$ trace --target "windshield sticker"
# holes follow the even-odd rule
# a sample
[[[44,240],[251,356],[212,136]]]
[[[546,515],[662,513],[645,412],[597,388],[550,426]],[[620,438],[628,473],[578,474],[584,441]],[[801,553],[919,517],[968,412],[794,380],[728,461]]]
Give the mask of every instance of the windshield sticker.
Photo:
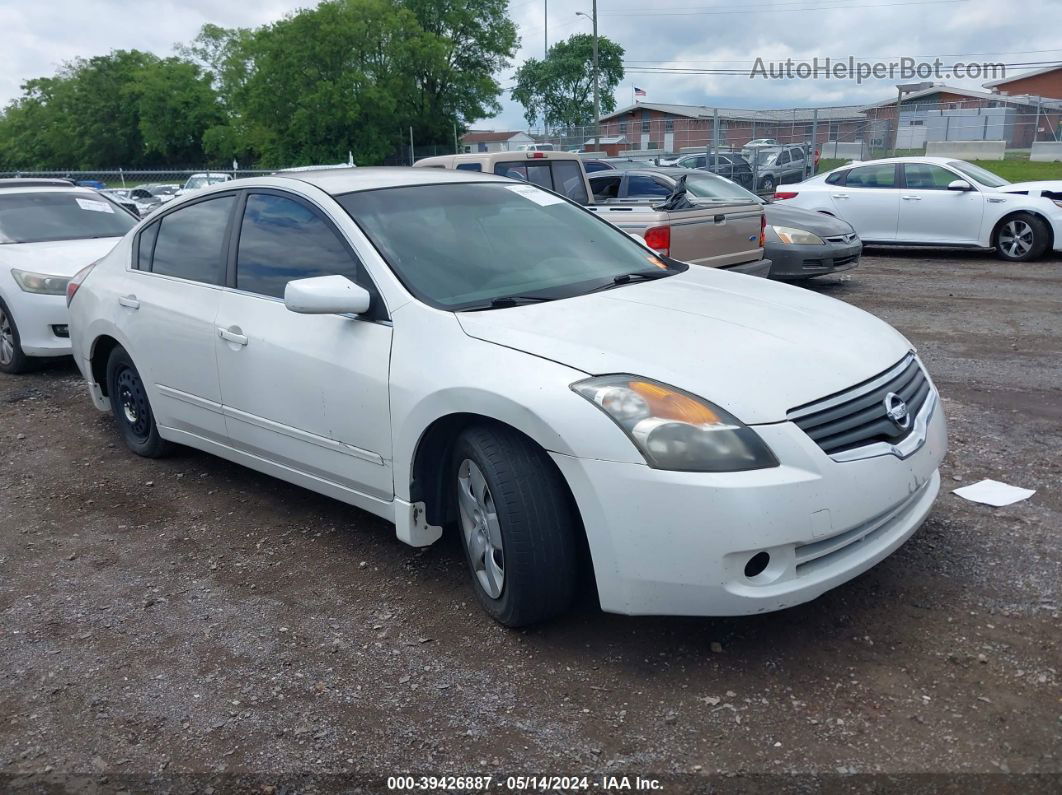
[[[564,202],[564,199],[530,185],[520,184],[519,185],[507,186],[507,189],[524,197],[542,206],[548,206]]]
[[[113,213],[115,209],[108,203],[103,201],[88,199],[76,198],[76,202],[81,209],[94,212]]]

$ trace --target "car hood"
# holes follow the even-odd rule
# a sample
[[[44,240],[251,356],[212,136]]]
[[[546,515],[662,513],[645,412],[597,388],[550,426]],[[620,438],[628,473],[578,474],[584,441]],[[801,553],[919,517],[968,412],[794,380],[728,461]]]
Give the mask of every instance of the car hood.
[[[853,227],[845,221],[829,215],[801,208],[783,204],[769,203],[764,206],[767,223],[772,225],[793,227],[811,232],[822,237],[854,233]]]
[[[97,261],[113,249],[120,237],[8,244],[0,245],[0,261],[6,266],[39,273],[61,276],[72,276],[84,267]]]
[[[693,267],[683,274],[550,303],[457,314],[464,331],[472,337],[530,353],[594,375],[629,373],[661,381],[709,399],[750,425],[783,421],[789,409],[846,389],[879,374],[903,358],[911,345],[886,323],[850,305],[799,288],[744,275]]]

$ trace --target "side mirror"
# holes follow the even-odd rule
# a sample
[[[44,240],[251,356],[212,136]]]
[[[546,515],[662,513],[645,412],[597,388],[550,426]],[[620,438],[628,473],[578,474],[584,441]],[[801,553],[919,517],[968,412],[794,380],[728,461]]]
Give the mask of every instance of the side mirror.
[[[956,179],[948,184],[947,189],[951,191],[958,191],[962,192],[974,190],[973,186],[967,181],[962,179]]]
[[[289,281],[285,287],[284,300],[288,311],[304,314],[363,314],[369,310],[371,301],[368,291],[343,276],[333,275]]]

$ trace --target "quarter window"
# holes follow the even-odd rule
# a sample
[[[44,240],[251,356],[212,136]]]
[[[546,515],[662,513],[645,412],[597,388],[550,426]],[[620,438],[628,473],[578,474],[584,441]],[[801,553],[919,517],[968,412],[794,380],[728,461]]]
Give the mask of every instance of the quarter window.
[[[895,188],[895,166],[890,164],[855,167],[847,172],[846,187],[865,188]]]
[[[155,222],[141,231],[138,236],[138,251],[136,268],[140,270],[147,271],[151,271],[151,259],[159,229],[159,222]]]
[[[224,246],[226,230],[235,198],[230,195],[199,202],[172,212],[161,219],[152,261],[151,272],[211,284],[222,284],[224,280],[225,262]]]
[[[288,198],[271,194],[250,194],[248,198],[241,226],[237,256],[236,287],[241,290],[282,299],[286,285],[290,280],[330,275],[341,275],[357,282],[357,263],[335,233],[317,213],[301,203]]]

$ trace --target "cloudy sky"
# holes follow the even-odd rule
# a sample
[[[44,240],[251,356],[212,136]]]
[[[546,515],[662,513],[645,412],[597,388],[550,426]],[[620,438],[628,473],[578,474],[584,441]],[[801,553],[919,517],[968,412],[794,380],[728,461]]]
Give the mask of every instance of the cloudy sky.
[[[884,0],[598,0],[599,32],[625,46],[628,77],[617,91],[618,107],[630,104],[632,84],[647,91],[647,101],[758,108],[860,103],[890,97],[898,80],[871,80],[858,86],[854,81],[750,79],[747,74],[758,56],[766,62],[823,58],[886,61],[908,56],[927,61],[938,55],[946,62],[1062,62],[1062,2],[1055,0]],[[225,26],[254,26],[280,17],[294,9],[315,4],[310,0],[259,0],[253,4],[221,0],[0,0],[0,26],[5,44],[0,50],[0,106],[18,95],[21,81],[53,72],[65,60],[126,48],[140,48],[164,55],[172,54],[174,42],[189,41],[206,21]],[[514,65],[529,57],[542,57],[545,31],[544,0],[511,0],[510,9],[522,36],[522,46]],[[591,10],[591,0],[548,0],[548,39],[551,43],[591,29],[590,21],[574,13]],[[525,128],[521,107],[505,99],[502,115],[476,124],[481,129]],[[977,89],[983,80],[952,80],[948,83]],[[692,73],[688,70],[733,70],[746,74]],[[500,77],[504,86],[512,86],[511,70]],[[1010,66],[1010,75],[1031,67]]]

